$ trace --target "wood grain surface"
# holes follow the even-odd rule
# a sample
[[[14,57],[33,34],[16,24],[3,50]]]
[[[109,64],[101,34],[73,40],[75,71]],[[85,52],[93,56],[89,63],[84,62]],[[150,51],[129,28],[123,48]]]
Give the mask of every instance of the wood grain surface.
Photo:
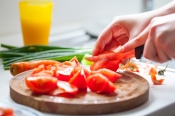
[[[115,84],[117,88],[114,94],[109,95],[105,94],[97,94],[88,90],[88,92],[81,92],[76,95],[75,98],[67,98],[55,96],[41,95],[34,94],[33,92],[29,90],[25,83],[25,77],[29,75],[31,71],[27,71],[19,74],[12,78],[10,82],[10,96],[15,102],[31,107],[35,109],[43,112],[47,112],[57,114],[72,114],[76,115],[85,114],[89,115],[96,114],[103,114],[114,113],[129,110],[137,107],[145,103],[149,98],[149,84],[146,79],[134,73],[130,72],[121,72],[122,76],[120,79],[115,82]]]

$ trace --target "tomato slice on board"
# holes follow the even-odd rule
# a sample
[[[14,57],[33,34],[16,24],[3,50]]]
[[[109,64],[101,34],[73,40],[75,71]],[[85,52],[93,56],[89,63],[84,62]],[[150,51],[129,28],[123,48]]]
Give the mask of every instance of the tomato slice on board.
[[[34,77],[28,76],[30,77],[26,77],[25,80],[27,87],[31,90],[36,93],[45,94],[50,92],[56,88],[57,87],[57,83],[58,79],[54,77],[48,76],[40,76]]]
[[[87,77],[87,85],[92,92],[98,93],[102,93],[104,91],[107,84],[109,80],[104,76],[101,74],[94,74]]]
[[[48,94],[50,95],[59,96],[72,97],[77,94],[78,90],[79,89],[75,86],[67,82],[63,81],[58,81],[57,84],[57,88],[53,91]]]
[[[95,73],[97,74],[93,74],[87,77],[87,84],[89,88],[92,92],[99,93],[107,93],[109,94],[114,92],[116,88],[114,84],[110,81],[109,80],[108,78],[103,75],[99,73]]]
[[[35,76],[33,77],[40,76],[51,76],[56,77],[56,75],[54,71],[55,70],[41,70],[41,71],[37,73],[33,73],[29,76]]]
[[[59,67],[59,69],[57,69],[58,79],[58,80],[65,81],[69,81],[70,79],[71,77],[72,79],[72,75],[71,74],[74,68],[72,67],[63,68],[65,67]]]
[[[80,90],[87,90],[87,84],[85,74],[83,68],[81,68],[76,72],[77,73],[73,75],[73,76],[69,81],[70,84],[74,85]]]
[[[71,73],[72,78],[74,74],[75,75],[79,70],[83,69],[84,71],[84,75],[86,79],[90,74],[90,72],[87,68],[79,66],[78,66],[76,67],[75,67]]]
[[[160,80],[157,79],[155,74],[153,72],[151,75],[151,79],[154,85],[161,85],[163,83],[164,79],[158,79]]]
[[[76,66],[80,66],[80,64],[76,56],[74,57],[69,61],[71,62],[75,62],[76,64]]]
[[[96,71],[91,71],[91,74],[94,74],[99,73],[107,77],[111,82],[115,82],[115,80],[119,79],[122,75],[114,71],[104,68],[102,69],[100,69]]]
[[[116,60],[110,61],[107,59],[102,59],[98,61],[93,63],[90,67],[91,72],[92,71],[94,71],[104,68],[109,69],[113,71],[116,71],[119,67],[119,65],[121,61],[120,60]]]

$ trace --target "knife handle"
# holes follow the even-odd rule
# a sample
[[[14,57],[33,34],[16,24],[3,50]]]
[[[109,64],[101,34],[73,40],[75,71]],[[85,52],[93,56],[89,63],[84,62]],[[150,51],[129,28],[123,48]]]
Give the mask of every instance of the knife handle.
[[[141,59],[142,55],[143,55],[144,45],[142,45],[135,48],[135,55],[136,59]]]

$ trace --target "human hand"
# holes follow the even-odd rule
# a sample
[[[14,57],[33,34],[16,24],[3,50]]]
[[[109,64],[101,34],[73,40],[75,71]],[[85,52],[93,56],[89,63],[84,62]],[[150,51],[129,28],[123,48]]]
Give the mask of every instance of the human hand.
[[[131,50],[141,45],[145,44],[144,49],[143,55],[144,57],[153,61],[162,63],[175,58],[175,19],[175,13],[169,15],[158,17],[153,18],[151,22],[143,32],[141,33],[136,37],[122,46],[121,51],[122,52],[126,52]]]
[[[153,17],[152,12],[145,12],[147,13],[136,14],[132,15],[120,16],[115,17],[111,23],[107,26],[99,36],[97,40],[93,51],[93,55],[97,55],[106,50],[113,50],[120,46],[125,44],[128,40],[133,38],[135,37],[145,29],[149,23],[152,17]]]

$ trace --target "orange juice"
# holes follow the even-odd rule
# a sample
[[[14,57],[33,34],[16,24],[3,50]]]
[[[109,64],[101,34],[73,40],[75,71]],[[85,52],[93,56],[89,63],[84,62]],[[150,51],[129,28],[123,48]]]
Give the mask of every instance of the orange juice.
[[[52,17],[52,10],[53,4],[51,1],[47,0],[24,0],[19,2],[20,15],[21,23],[22,33],[23,37],[24,45],[38,44],[43,45],[48,45],[49,38],[50,32],[51,23]]]

